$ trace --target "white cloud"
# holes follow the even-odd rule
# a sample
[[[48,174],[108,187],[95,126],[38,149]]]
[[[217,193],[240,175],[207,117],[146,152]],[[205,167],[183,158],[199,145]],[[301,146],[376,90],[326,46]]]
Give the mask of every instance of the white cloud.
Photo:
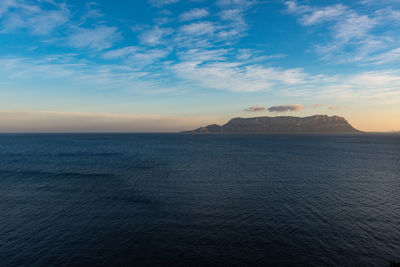
[[[221,10],[220,14],[221,21],[223,24],[221,31],[218,33],[218,37],[227,41],[233,40],[243,36],[249,28],[245,18],[247,12],[251,7],[257,3],[257,1],[243,0],[218,0],[217,3]]]
[[[394,38],[396,35],[387,31],[386,27],[389,23],[400,22],[399,16],[400,11],[391,7],[387,7],[368,14],[362,14],[342,4],[320,7],[305,5],[300,5],[295,1],[286,1],[287,12],[298,16],[300,24],[304,26],[323,26],[328,28],[324,31],[331,35],[331,39],[327,42],[315,45],[316,51],[321,55],[321,59],[337,63],[360,62],[370,62],[372,57],[378,58],[382,58],[392,50],[392,54],[395,48],[400,47],[400,40]],[[374,62],[385,63],[385,60],[377,60]]]
[[[209,13],[207,9],[205,8],[199,9],[201,8],[195,8],[181,14],[180,19],[182,21],[187,21],[194,20],[198,19],[203,18],[209,15]]]
[[[247,8],[256,3],[256,1],[252,0],[217,0],[217,4],[223,7],[228,7],[243,8],[241,9]]]
[[[396,4],[400,1],[396,0],[360,0],[359,3],[366,5],[383,5],[392,4]]]
[[[78,60],[72,55],[56,55],[39,60],[24,58],[0,58],[0,79],[9,87],[24,81],[35,81],[35,85],[47,84],[53,81],[68,87],[89,86],[104,90],[132,90],[147,93],[172,93],[186,90],[190,87],[194,90],[205,88],[209,90],[219,90],[239,92],[273,91],[277,95],[288,97],[312,97],[318,99],[337,99],[341,101],[372,102],[378,103],[393,102],[400,103],[400,71],[396,70],[374,71],[360,72],[355,74],[330,76],[322,75],[311,75],[300,69],[288,69],[269,67],[256,64],[248,64],[244,65],[238,62],[227,62],[226,57],[230,54],[228,50],[205,51],[195,49],[179,55],[181,63],[157,64],[146,70],[146,65],[155,62],[167,55],[168,51],[153,49],[148,50],[129,47],[125,49],[110,50],[109,59],[121,55],[125,63],[121,64],[98,65],[85,61]]]
[[[68,15],[69,15],[67,11],[63,10],[59,11],[49,11],[43,14],[40,14],[29,19],[28,19],[27,23],[31,25],[36,25],[33,29],[33,33],[38,34],[47,34],[49,33],[56,27],[63,25],[69,20]]]
[[[164,58],[170,54],[170,49],[148,49],[141,47],[134,47],[130,46],[122,48],[119,49],[111,50],[104,52],[101,56],[106,59],[123,59],[124,63],[130,66],[140,67],[144,67],[145,65],[149,65],[159,60]]]
[[[396,24],[400,23],[400,9],[395,9],[392,7],[388,6],[381,9],[376,10],[374,16],[378,19],[380,23],[389,23],[391,24],[396,23]]]
[[[124,58],[140,50],[140,48],[139,47],[131,46],[127,46],[129,47],[125,47],[118,49],[110,50],[103,53],[102,56],[103,58],[108,59],[113,59]]]
[[[151,49],[149,50],[145,50],[131,54],[126,62],[133,66],[136,65],[142,65],[140,66],[152,64],[157,61],[166,57],[171,52],[167,49]]]
[[[161,28],[157,26],[156,25],[153,29],[143,32],[139,37],[141,43],[147,45],[151,46],[155,46],[163,43],[163,38],[169,35],[173,32],[172,29],[168,28]]]
[[[264,56],[265,59],[279,59],[287,57],[287,55],[282,53],[278,53],[280,54],[276,54],[268,55]]]
[[[248,9],[256,3],[255,1],[241,0],[219,0],[216,4],[221,10],[218,14],[217,20],[209,21],[204,21],[188,22],[190,21],[204,18],[210,15],[207,8],[194,8],[181,14],[178,18],[180,21],[186,23],[177,27],[174,32],[170,29],[160,28],[160,22],[156,21],[153,29],[140,34],[139,39],[143,45],[156,46],[163,45],[177,49],[178,51],[184,49],[203,48],[207,49],[223,45],[230,45],[239,40],[244,34],[248,28],[245,18],[245,14]],[[169,17],[167,23],[171,21]],[[158,2],[155,4],[164,4]],[[166,23],[165,20],[162,24]],[[169,2],[164,3],[168,4]]]
[[[250,49],[239,49],[237,52],[236,58],[239,60],[246,60],[250,59],[253,55],[252,50]]]
[[[223,9],[221,13],[221,19],[226,20],[234,21],[235,22],[244,25],[246,24],[244,18],[244,10],[242,9]]]
[[[289,13],[298,14],[303,14],[310,11],[310,7],[305,5],[299,5],[298,6],[297,1],[287,1],[285,2],[284,2],[287,8],[287,10]]]
[[[181,0],[149,0],[150,4],[157,7],[162,7],[166,5],[174,4],[179,2]]]
[[[64,4],[50,3],[53,7],[49,10],[44,10],[38,5],[28,4],[22,1],[10,0],[2,0],[0,4],[1,31],[3,33],[11,32],[15,30],[26,29],[32,33],[38,35],[47,35],[59,26],[64,25],[69,21],[70,13],[69,9]]]
[[[179,58],[184,62],[196,62],[201,63],[211,61],[222,61],[227,60],[227,55],[229,51],[228,49],[215,49],[211,50],[203,49],[191,49],[178,53]]]
[[[79,24],[81,25],[87,22],[91,19],[96,19],[100,18],[104,16],[104,13],[96,7],[99,5],[95,2],[87,2],[86,5],[87,10],[85,14],[79,18]]]
[[[366,37],[370,30],[375,27],[377,23],[376,19],[373,19],[365,15],[359,15],[355,13],[352,13],[347,15],[345,19],[337,23],[333,28],[334,33],[334,37],[341,42],[346,43],[353,39],[358,39]]]
[[[293,85],[305,84],[314,78],[305,73],[300,69],[283,69],[259,66],[260,65],[243,66],[239,63],[235,62],[218,62],[204,63],[196,61],[179,63],[171,67],[178,77],[191,81],[195,84],[207,88],[229,91],[244,92],[267,91],[273,89],[278,90]]]
[[[182,33],[193,36],[197,36],[201,35],[212,34],[214,33],[216,29],[214,25],[210,22],[199,22],[190,24],[182,26],[181,25],[180,32]]]
[[[315,9],[311,11],[311,13],[304,14],[300,22],[304,25],[312,25],[314,24],[339,18],[339,17],[344,15],[347,11],[347,8],[341,4],[337,4],[339,5],[330,6],[318,9]]]
[[[255,64],[255,63],[273,59],[279,59],[287,57],[287,55],[285,54],[279,54],[265,55],[264,52],[255,50],[253,49],[237,49],[239,50],[235,51],[235,55],[236,59],[240,61],[242,63]]]
[[[74,33],[67,37],[67,44],[74,47],[79,48],[90,48],[96,50],[102,50],[108,48],[110,48],[113,44],[121,39],[121,36],[116,27],[101,26],[97,26],[97,27],[89,29],[90,28],[80,28],[76,29]]]
[[[345,75],[338,77],[335,82],[321,86],[321,90],[316,95],[326,98],[333,98],[342,100],[357,101],[372,101],[376,103],[391,102],[395,102],[400,103],[400,70],[383,70],[381,71],[367,71],[345,76]]]
[[[18,5],[16,0],[3,0],[1,1],[0,2],[0,17],[9,10],[9,8],[15,7],[19,6]]]
[[[363,37],[377,24],[376,20],[365,15],[360,15],[342,4],[338,4],[336,5],[323,7],[301,6],[297,5],[297,2],[293,1],[287,1],[285,3],[289,12],[299,16],[299,22],[305,26],[309,26],[323,23],[329,21],[334,21],[336,25],[332,26],[334,37],[345,43],[354,38],[358,38]]]
[[[83,86],[91,86],[100,90],[135,90],[145,92],[150,92],[158,90],[171,90],[172,88],[166,85],[164,81],[159,80],[155,74],[149,73],[135,66],[129,66],[125,64],[119,64],[97,65],[84,60],[80,61],[76,59],[71,60],[69,54],[66,61],[61,54],[52,58],[39,59],[21,58],[0,58],[0,77],[11,84],[17,84],[21,81],[35,81],[35,84],[47,84],[55,81],[62,87],[69,85],[73,88]]]
[[[0,33],[10,33],[17,30],[27,30],[33,34],[38,35],[47,35],[58,30],[56,38],[41,40],[48,43],[59,43],[59,41],[63,41],[67,44],[76,48],[90,48],[96,50],[102,50],[110,47],[116,42],[120,40],[122,36],[116,27],[106,27],[102,21],[99,26],[88,28],[82,26],[90,18],[97,18],[102,15],[99,10],[90,8],[94,3],[87,3],[88,12],[79,19],[75,19],[69,8],[65,3],[51,0],[43,0],[34,2],[18,0],[0,0]]]
[[[369,59],[370,62],[374,64],[383,64],[398,61],[400,61],[400,47],[375,55],[371,56]]]

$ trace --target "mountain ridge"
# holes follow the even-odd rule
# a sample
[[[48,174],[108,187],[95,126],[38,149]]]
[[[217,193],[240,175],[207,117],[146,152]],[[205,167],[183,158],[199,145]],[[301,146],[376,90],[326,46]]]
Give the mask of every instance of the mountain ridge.
[[[213,124],[190,131],[184,131],[181,133],[263,133],[360,133],[362,132],[356,129],[344,118],[339,116],[317,115],[305,117],[283,116],[270,117],[268,116],[245,118],[237,117],[232,119],[224,125]]]

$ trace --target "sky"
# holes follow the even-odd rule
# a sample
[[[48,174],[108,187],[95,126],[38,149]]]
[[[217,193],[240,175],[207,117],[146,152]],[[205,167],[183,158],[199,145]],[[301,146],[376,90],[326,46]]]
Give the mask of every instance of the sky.
[[[191,129],[214,123],[224,124],[232,117],[334,115],[343,116],[355,127],[364,131],[400,131],[400,0],[356,0],[350,1],[302,0],[112,0],[87,1],[77,0],[0,0],[0,132],[171,132]]]

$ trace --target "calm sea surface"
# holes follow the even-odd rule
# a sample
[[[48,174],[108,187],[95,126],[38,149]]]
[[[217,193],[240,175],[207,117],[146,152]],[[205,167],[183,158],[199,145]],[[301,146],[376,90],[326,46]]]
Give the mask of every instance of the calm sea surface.
[[[389,259],[400,261],[400,135],[352,135],[348,136],[296,135],[192,135],[170,134],[112,134],[4,135],[0,136],[0,266],[29,265],[37,266],[60,265],[88,266],[95,265],[208,266],[212,265],[229,266],[257,265],[294,266],[324,266],[388,266]]]

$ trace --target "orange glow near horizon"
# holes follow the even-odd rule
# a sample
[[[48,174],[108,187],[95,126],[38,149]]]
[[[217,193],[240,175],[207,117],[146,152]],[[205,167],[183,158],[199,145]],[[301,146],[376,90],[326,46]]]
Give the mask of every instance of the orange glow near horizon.
[[[223,116],[219,117],[213,116],[187,116],[175,117],[148,115],[127,115],[91,113],[57,112],[28,112],[0,111],[0,132],[178,132],[182,130],[189,130],[215,123],[222,125],[229,121],[233,116],[229,117]],[[358,130],[366,132],[389,132],[400,131],[400,117],[395,114],[375,114],[371,112],[363,114],[346,114],[342,116]],[[251,114],[254,116],[241,116],[244,117],[250,117],[265,116],[265,114]],[[302,114],[300,117],[311,116]]]

